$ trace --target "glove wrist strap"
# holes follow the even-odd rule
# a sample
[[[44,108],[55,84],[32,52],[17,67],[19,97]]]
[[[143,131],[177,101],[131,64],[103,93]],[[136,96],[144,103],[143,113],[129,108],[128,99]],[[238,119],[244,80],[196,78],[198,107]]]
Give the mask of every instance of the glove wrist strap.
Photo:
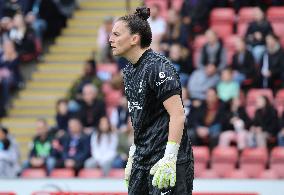
[[[177,157],[178,153],[178,152],[180,145],[172,141],[168,141],[166,146],[165,155],[165,156],[170,155],[176,155]]]

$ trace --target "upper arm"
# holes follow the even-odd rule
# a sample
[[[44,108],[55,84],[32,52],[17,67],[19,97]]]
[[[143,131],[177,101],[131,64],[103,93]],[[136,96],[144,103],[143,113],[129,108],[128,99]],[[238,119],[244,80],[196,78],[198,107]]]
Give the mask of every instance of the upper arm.
[[[184,111],[180,95],[174,95],[170,97],[163,102],[163,104],[165,108],[170,116],[184,116]]]

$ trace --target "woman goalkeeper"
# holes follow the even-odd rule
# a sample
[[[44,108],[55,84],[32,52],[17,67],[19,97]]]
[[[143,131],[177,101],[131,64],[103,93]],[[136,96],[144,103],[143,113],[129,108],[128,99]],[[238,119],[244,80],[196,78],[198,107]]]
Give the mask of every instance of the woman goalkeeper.
[[[150,46],[152,39],[152,35],[150,27],[147,21],[150,15],[150,9],[145,7],[136,8],[136,13],[121,17],[115,22],[109,39],[114,56],[120,56],[126,58],[129,62],[123,71],[125,91],[128,101],[128,105],[132,123],[134,130],[134,144],[130,149],[128,162],[125,171],[125,179],[128,186],[128,195],[156,195],[160,194],[173,195],[191,195],[193,182],[193,155],[190,140],[187,134],[186,121],[181,96],[181,85],[178,75],[170,61],[162,55],[151,50]]]

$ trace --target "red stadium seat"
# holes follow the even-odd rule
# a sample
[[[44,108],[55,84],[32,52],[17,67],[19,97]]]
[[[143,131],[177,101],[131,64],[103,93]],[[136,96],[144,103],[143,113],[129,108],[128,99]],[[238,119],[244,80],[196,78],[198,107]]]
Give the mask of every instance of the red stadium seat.
[[[55,178],[71,178],[75,177],[75,171],[72,169],[63,168],[61,169],[55,169],[51,171],[50,176],[50,177]]]
[[[248,92],[246,102],[247,105],[255,105],[256,99],[259,96],[264,96],[268,97],[268,98],[272,104],[274,100],[274,99],[272,90],[270,89],[250,89]]]
[[[238,169],[234,170],[225,174],[225,178],[238,179],[247,179],[248,177],[247,173],[243,170],[241,169]]]
[[[261,174],[265,169],[268,158],[268,153],[266,148],[248,148],[244,149],[241,155],[240,162],[240,168],[244,170],[248,175],[248,176],[252,178],[256,178],[260,176]]]
[[[235,14],[233,9],[231,8],[215,8],[211,11],[210,16],[210,24],[223,23],[229,24],[233,25],[235,18]]]
[[[281,38],[283,38],[284,36],[284,22],[273,22],[271,23],[274,33],[275,31],[275,34]]]
[[[233,32],[233,28],[232,24],[226,23],[213,23],[213,25],[212,23],[210,27],[215,33],[216,31],[217,36],[223,39],[224,39],[229,36],[232,35]]]
[[[47,175],[45,169],[41,168],[28,168],[30,169],[26,169],[22,172],[21,177],[26,178],[45,178]]]
[[[101,178],[103,175],[103,173],[101,169],[83,169],[79,171],[78,177],[83,178]]]
[[[215,170],[219,177],[226,177],[224,176],[235,169],[238,158],[238,152],[236,148],[234,147],[217,147],[213,149],[211,160],[211,166],[213,170]]]
[[[122,179],[126,176],[125,175],[124,169],[114,169],[110,170],[110,171],[108,175],[108,177]]]
[[[227,39],[224,39],[224,46],[228,49],[235,50],[236,48],[236,41],[241,37],[235,34],[232,35],[225,38]]]
[[[172,6],[175,10],[180,11],[183,4],[183,1],[185,0],[175,0],[171,2],[172,4]]]
[[[244,23],[240,22],[237,24],[237,34],[240,36],[244,37],[247,31],[248,25],[248,23]]]
[[[278,177],[275,171],[270,169],[263,171],[258,178],[261,179],[278,179]]]
[[[206,44],[207,40],[206,36],[202,35],[198,35],[194,40],[193,46],[194,50],[199,50]]]
[[[283,22],[284,14],[284,6],[276,6],[278,7],[271,6],[273,7],[269,7],[267,11],[267,17],[269,21],[274,22]]]
[[[106,106],[109,107],[115,107],[119,105],[120,103],[121,98],[122,96],[122,92],[119,90],[113,90],[109,91],[106,95],[105,93],[105,98]]]
[[[238,23],[249,23],[254,20],[255,16],[254,11],[255,7],[244,7],[240,9],[239,12],[239,16]]]
[[[276,109],[277,109],[279,118],[281,115],[282,117],[282,114],[284,110],[284,89],[281,89],[277,91],[275,98],[274,104]]]
[[[199,177],[200,178],[208,179],[212,179],[219,178],[219,177],[216,171],[212,169],[206,169],[208,170],[204,170]]]
[[[284,178],[284,148],[282,147],[276,147],[272,149],[271,155],[270,168],[275,171],[278,177],[283,178]]]
[[[204,172],[206,170],[208,161],[209,161],[210,156],[209,155],[209,149],[205,146],[193,146],[193,151],[195,162],[194,173],[196,177],[199,177],[203,171]]]

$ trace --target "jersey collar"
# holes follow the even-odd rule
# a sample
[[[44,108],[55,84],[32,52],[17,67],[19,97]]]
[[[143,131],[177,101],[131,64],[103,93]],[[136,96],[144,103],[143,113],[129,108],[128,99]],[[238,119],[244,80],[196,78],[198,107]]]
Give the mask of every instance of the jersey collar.
[[[133,67],[138,67],[141,63],[142,61],[150,51],[152,51],[151,47],[150,49],[147,49],[142,55],[139,59],[134,65],[133,63]]]

